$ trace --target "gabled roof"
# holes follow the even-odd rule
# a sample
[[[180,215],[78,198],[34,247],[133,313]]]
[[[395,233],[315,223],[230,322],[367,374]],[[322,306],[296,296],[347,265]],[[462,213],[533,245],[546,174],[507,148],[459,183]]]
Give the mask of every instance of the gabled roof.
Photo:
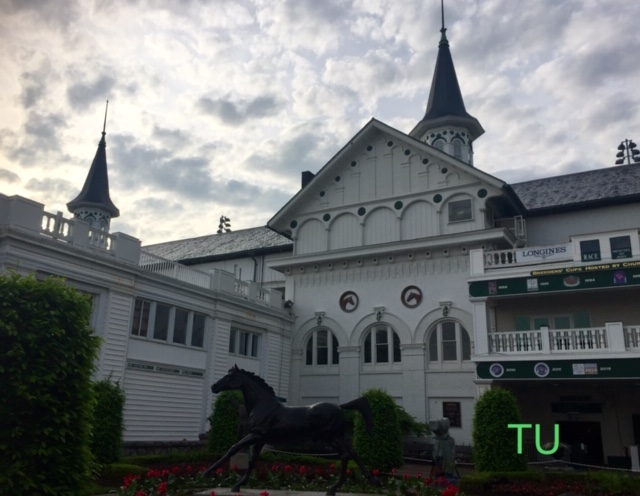
[[[341,162],[360,146],[364,146],[371,137],[380,132],[400,142],[404,142],[417,149],[437,157],[444,162],[452,164],[457,163],[464,168],[465,173],[475,175],[478,179],[489,183],[499,188],[503,188],[507,184],[503,181],[480,170],[470,167],[465,163],[448,154],[373,118],[352,138],[348,140],[346,145],[331,158],[320,170],[307,185],[303,188],[270,219],[267,224],[270,228],[275,229],[279,232],[285,232],[286,228],[281,224],[295,207],[304,202],[312,195],[313,183],[322,182],[324,178],[331,178],[333,174],[333,169],[341,166]]]
[[[265,227],[258,227],[219,234],[215,234],[145,246],[141,249],[158,256],[188,265],[196,263],[248,256],[259,255],[292,250],[293,244],[291,240]]]
[[[95,208],[99,208],[108,212],[113,217],[117,217],[120,215],[119,210],[112,201],[110,197],[106,156],[106,148],[105,133],[103,130],[100,142],[83,187],[78,196],[67,204],[69,211],[73,213],[76,209],[84,207]]]
[[[594,206],[608,204],[614,204],[635,201],[640,201],[640,164],[631,164],[600,169],[511,184],[512,188],[530,214],[545,213],[557,210],[565,210],[583,208],[590,205]]]
[[[445,34],[446,30],[443,25],[441,38],[426,111],[423,118],[410,133],[411,136],[421,137],[427,129],[447,123],[461,125],[468,130],[474,140],[484,133],[484,130],[476,118],[467,113],[462,96],[451,54],[448,41]]]

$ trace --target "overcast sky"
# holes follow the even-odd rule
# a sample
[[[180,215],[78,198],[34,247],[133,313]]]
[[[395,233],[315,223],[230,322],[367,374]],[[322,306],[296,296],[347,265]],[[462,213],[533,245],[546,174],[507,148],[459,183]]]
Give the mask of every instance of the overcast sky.
[[[262,225],[299,189],[301,171],[317,172],[372,116],[408,134],[424,114],[440,36],[440,0],[0,0],[0,193],[25,196],[45,204],[49,212],[62,211],[81,189],[101,135],[106,99],[110,100],[106,134],[111,196],[122,215],[112,221],[111,231],[132,234],[147,244],[214,233],[221,214],[231,217],[233,230]],[[614,165],[617,144],[627,137],[640,140],[640,2],[633,0],[457,0],[444,2],[447,33],[467,111],[481,121],[486,133],[475,142],[475,166],[510,183]]]

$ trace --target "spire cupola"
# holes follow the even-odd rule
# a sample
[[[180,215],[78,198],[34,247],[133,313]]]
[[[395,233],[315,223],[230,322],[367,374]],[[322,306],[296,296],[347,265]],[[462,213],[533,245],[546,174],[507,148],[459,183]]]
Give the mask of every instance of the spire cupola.
[[[88,222],[94,228],[108,232],[111,218],[119,217],[119,210],[112,201],[109,194],[109,188],[106,155],[106,120],[108,105],[107,101],[102,137],[83,187],[78,196],[67,204],[67,208],[75,217]]]
[[[411,136],[439,149],[473,166],[473,153],[472,142],[485,132],[476,118],[467,113],[463,100],[451,54],[444,21],[444,10],[442,2],[442,17],[441,38],[439,43],[438,54],[425,115],[410,133]]]

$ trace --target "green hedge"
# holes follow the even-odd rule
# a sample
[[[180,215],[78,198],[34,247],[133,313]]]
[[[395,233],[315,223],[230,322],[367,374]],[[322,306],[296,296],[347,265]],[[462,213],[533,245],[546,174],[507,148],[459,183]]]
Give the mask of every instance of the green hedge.
[[[106,379],[93,384],[94,393],[96,402],[93,425],[92,451],[98,463],[105,464],[117,462],[122,457],[123,447],[124,415],[125,394],[119,384]]]
[[[508,424],[517,424],[522,423],[522,418],[516,398],[511,392],[502,388],[491,388],[484,393],[476,403],[473,424],[473,455],[476,469],[480,471],[526,471],[526,460],[523,454],[517,454],[517,429],[508,428]]]
[[[2,422],[0,435],[0,487],[13,496],[27,495],[78,496],[87,490],[94,464],[90,450],[93,401],[91,378],[100,343],[90,328],[91,306],[90,298],[55,278],[39,281],[33,276],[11,275],[0,276],[0,418]]]
[[[239,407],[243,402],[242,394],[238,391],[223,391],[216,396],[213,407],[213,411],[209,418],[211,428],[208,437],[208,451],[218,453],[224,453],[234,444],[239,440],[238,435],[240,418]]]
[[[395,400],[382,389],[371,389],[363,394],[370,402],[374,418],[374,426],[373,433],[369,434],[366,430],[364,420],[360,414],[355,417],[354,438],[354,447],[369,468],[387,472],[403,465],[403,443]]]
[[[502,484],[517,483],[552,483],[556,482],[569,483],[580,483],[584,485],[586,495],[630,496],[640,494],[640,479],[625,473],[600,471],[596,472],[556,472],[552,471],[546,472],[530,470],[521,472],[477,472],[463,477],[460,482],[460,490],[467,494],[471,494],[475,496],[492,496],[495,486]]]

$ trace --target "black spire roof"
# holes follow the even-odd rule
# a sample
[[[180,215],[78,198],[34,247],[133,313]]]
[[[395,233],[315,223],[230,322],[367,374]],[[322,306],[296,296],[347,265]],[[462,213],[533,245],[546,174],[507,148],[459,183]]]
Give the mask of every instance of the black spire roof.
[[[108,172],[107,171],[105,131],[106,123],[106,111],[105,113],[105,127],[103,127],[102,137],[100,141],[94,158],[84,185],[78,196],[67,204],[69,211],[73,213],[77,209],[83,207],[90,207],[99,208],[108,212],[112,218],[119,216],[119,210],[112,201],[109,194]]]
[[[440,43],[428,101],[425,115],[410,134],[419,138],[428,129],[447,123],[463,126],[468,130],[474,140],[485,132],[476,118],[467,113],[463,100],[447,39],[444,24],[444,13],[443,15]]]

